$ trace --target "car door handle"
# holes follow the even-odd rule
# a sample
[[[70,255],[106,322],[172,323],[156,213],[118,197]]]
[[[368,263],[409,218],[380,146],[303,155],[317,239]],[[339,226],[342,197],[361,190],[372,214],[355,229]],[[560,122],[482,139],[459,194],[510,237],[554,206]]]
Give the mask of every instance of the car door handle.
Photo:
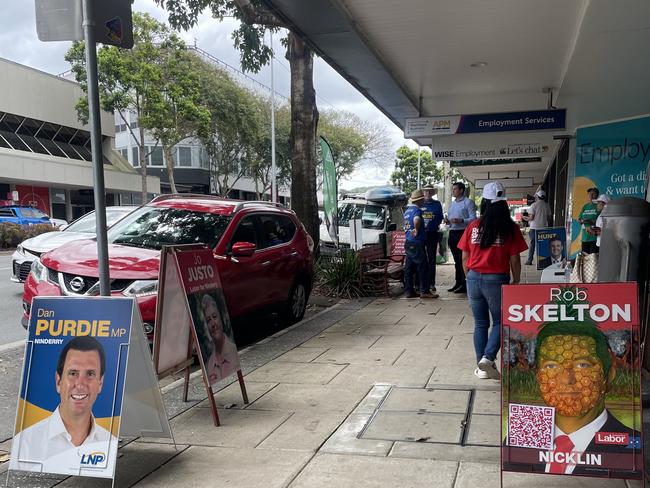
[[[292,252],[291,252],[290,256],[293,257],[298,255],[299,254],[298,251],[294,251]]]
[[[272,260],[268,260],[261,263],[262,266],[267,266],[272,263]]]

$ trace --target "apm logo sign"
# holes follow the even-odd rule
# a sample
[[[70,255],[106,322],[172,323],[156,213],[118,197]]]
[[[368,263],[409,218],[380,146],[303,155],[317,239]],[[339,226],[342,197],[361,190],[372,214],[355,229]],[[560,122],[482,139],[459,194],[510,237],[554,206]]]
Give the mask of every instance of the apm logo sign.
[[[106,456],[104,452],[94,452],[82,455],[80,464],[83,466],[92,466],[94,467],[101,464],[106,460]]]

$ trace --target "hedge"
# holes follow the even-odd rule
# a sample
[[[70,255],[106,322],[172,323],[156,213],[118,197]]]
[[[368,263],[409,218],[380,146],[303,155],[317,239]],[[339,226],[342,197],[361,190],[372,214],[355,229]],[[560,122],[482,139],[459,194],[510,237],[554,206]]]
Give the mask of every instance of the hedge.
[[[57,228],[48,224],[39,224],[28,226],[23,226],[11,223],[0,223],[0,249],[14,248],[26,239],[39,235],[46,232],[56,231]]]

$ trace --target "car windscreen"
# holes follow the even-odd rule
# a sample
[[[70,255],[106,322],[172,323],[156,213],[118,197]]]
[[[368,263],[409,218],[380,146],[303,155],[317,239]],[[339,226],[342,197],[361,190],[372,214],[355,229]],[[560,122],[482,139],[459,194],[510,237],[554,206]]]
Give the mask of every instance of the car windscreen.
[[[49,218],[46,214],[39,210],[35,208],[21,208],[21,213],[23,217],[30,218],[41,219],[46,218],[44,219],[49,219]]]
[[[174,245],[203,243],[213,249],[222,236],[231,218],[227,216],[182,209],[158,207],[141,207],[114,225],[108,232],[108,243],[161,250],[163,245]]]
[[[68,226],[63,232],[96,233],[96,225],[95,212],[93,211],[83,216]],[[106,217],[107,227],[111,226],[120,219],[129,213],[132,210],[124,209],[112,209],[108,206],[106,209]]]
[[[342,203],[338,209],[338,222],[339,226],[348,227],[351,219],[362,219],[362,228],[366,229],[381,230],[384,228],[384,224],[386,213],[386,208],[380,205],[352,203]]]

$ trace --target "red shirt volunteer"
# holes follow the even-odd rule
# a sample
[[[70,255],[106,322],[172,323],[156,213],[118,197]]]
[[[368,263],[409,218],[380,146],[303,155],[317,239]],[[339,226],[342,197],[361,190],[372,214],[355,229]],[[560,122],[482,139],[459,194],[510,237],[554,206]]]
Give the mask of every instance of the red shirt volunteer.
[[[488,249],[480,250],[479,220],[475,220],[468,225],[458,244],[458,248],[469,253],[469,258],[467,264],[468,269],[483,274],[509,274],[510,270],[510,257],[525,251],[528,247],[520,231],[516,231],[513,238],[504,242],[498,238],[493,245]]]

